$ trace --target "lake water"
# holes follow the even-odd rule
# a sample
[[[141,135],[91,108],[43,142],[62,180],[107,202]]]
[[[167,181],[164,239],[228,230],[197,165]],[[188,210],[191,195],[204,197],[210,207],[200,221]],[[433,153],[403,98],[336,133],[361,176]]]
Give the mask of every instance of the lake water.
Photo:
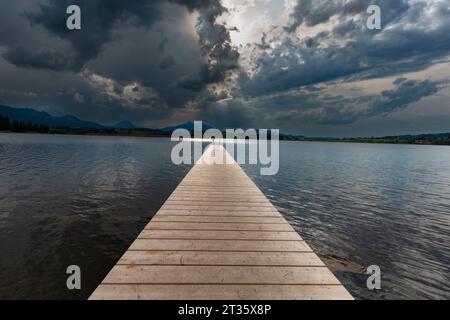
[[[170,160],[171,143],[168,139],[107,137],[0,134],[0,298],[53,299],[83,299],[88,297],[189,170],[189,166],[174,166]],[[277,176],[260,176],[258,167],[243,166],[248,174],[327,264],[355,297],[373,299],[450,298],[450,147],[322,143],[282,142],[280,171]],[[382,272],[382,289],[376,292],[367,290],[364,269],[370,265],[379,265]],[[82,272],[82,291],[69,291],[66,287],[66,267],[73,264],[80,265]]]
[[[281,145],[281,161],[279,175],[271,177],[259,175],[255,167],[247,167],[246,171],[280,211],[334,272],[356,298],[375,299],[409,299],[450,298],[450,147],[432,146],[327,143],[309,143],[287,142]],[[382,291],[368,291],[366,284],[367,277],[362,270],[371,265],[379,265],[382,275]]]

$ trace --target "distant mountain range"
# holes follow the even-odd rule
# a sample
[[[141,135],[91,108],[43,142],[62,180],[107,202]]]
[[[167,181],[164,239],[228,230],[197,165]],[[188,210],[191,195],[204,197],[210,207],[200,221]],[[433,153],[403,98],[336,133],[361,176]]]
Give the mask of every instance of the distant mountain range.
[[[86,129],[122,129],[126,130],[141,129],[147,129],[145,128],[141,128],[127,120],[121,121],[112,126],[106,126],[95,122],[82,120],[74,116],[68,115],[59,117],[51,115],[45,112],[39,111],[29,108],[16,108],[0,105],[0,115],[7,117],[10,119],[25,123],[30,122],[34,124],[45,125],[54,128]],[[192,121],[160,129],[160,131],[167,132],[171,132],[177,129],[185,129],[191,132],[194,132],[194,124]],[[214,127],[207,124],[203,124],[203,131]]]
[[[185,129],[191,132],[195,131],[194,130],[194,123],[193,121],[189,121],[175,126],[166,127],[161,129],[163,131],[168,132],[172,132],[178,129]],[[202,126],[202,130],[204,131],[209,129],[214,128],[214,127],[205,123],[203,123]]]
[[[129,121],[125,120],[111,126],[105,126],[95,122],[82,120],[74,116],[68,115],[59,117],[51,115],[45,112],[38,111],[30,108],[16,108],[0,105],[0,115],[19,122],[27,124],[30,123],[34,125],[45,125],[59,132],[102,134],[124,134],[124,132],[119,130],[130,130],[126,134],[136,135],[159,136],[169,136],[174,130],[181,129],[185,129],[192,133],[194,132],[194,122],[190,121],[178,125],[157,129],[146,128],[138,127]],[[353,142],[372,143],[420,144],[429,144],[450,145],[450,133],[438,133],[434,134],[406,135],[379,137],[343,138],[331,138],[309,137],[298,135],[280,134],[280,140],[305,141]],[[213,126],[203,123],[202,127],[203,131],[213,128]]]
[[[46,125],[50,127],[78,128],[89,128],[100,129],[105,127],[95,122],[81,120],[74,116],[68,115],[59,117],[53,116],[45,112],[38,111],[30,108],[14,108],[0,105],[0,114],[10,119],[26,123],[31,122],[34,124]]]
[[[131,122],[127,120],[124,120],[114,125],[113,127],[117,129],[137,129],[138,127],[136,126]]]

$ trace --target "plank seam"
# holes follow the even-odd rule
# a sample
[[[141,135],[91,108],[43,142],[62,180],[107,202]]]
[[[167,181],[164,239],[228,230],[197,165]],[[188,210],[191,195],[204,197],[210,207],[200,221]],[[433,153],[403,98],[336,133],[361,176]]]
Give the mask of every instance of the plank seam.
[[[165,223],[192,223],[205,224],[209,223],[222,224],[249,223],[251,224],[266,225],[283,225],[287,224],[283,222],[277,223],[266,223],[254,221],[239,221],[233,222],[213,221],[175,221],[157,220],[153,220],[153,222],[158,223],[164,222]]]
[[[119,283],[109,282],[105,282],[101,285],[150,285],[148,286],[155,285],[170,285],[177,286],[181,285],[192,286],[202,286],[207,285],[211,286],[213,285],[222,286],[226,285],[231,286],[274,286],[336,286],[343,287],[342,284],[324,282],[310,283],[252,283],[248,282],[236,283],[211,283],[207,282],[203,283],[202,282],[198,283],[181,283],[149,282],[126,282],[128,283],[123,282]]]
[[[249,232],[253,231],[260,232],[284,232],[289,233],[293,231],[277,230],[258,230],[252,229],[254,230],[236,229],[232,230],[218,229],[172,229],[150,228],[146,228],[143,230],[155,230],[174,231],[236,231]]]
[[[139,237],[135,240],[180,240],[201,241],[250,241],[271,242],[306,242],[303,240],[293,240],[285,239],[287,240],[271,239],[235,239],[237,238],[232,239],[228,239],[224,238],[225,239],[219,238],[221,239],[200,238],[153,238],[143,237]]]
[[[135,267],[144,266],[153,266],[157,267],[160,266],[162,267],[167,266],[171,267],[175,266],[180,267],[184,266],[189,267],[266,267],[271,268],[275,267],[290,268],[328,268],[324,265],[290,265],[274,264],[270,265],[270,264],[266,265],[250,264],[161,264],[139,263],[121,263],[120,261],[115,265],[120,266],[131,266]]]
[[[311,253],[314,251],[307,251],[303,250],[295,251],[290,250],[286,251],[263,250],[256,250],[252,249],[251,251],[249,250],[235,250],[237,249],[231,250],[217,250],[219,249],[211,250],[206,250],[178,249],[174,250],[168,249],[135,249],[131,248],[127,251],[133,252],[137,251],[154,252],[175,252],[173,251],[180,252],[232,252],[253,252],[282,253]]]

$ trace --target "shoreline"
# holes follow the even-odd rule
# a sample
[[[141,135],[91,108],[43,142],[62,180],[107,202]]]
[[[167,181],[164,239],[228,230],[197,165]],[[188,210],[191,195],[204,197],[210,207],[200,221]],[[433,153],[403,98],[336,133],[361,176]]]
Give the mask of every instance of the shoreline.
[[[332,139],[320,138],[316,138],[292,139],[280,138],[280,142],[310,142],[333,143],[363,144],[374,145],[403,145],[426,146],[439,146],[446,147],[450,146],[450,139],[447,144],[445,143],[425,143],[403,142],[390,142],[384,141],[380,142],[376,141],[363,141],[371,138],[346,138],[338,139],[340,138]],[[171,138],[171,134],[136,134],[116,133],[112,134],[104,133],[88,133],[66,132],[68,133],[56,132],[43,133],[39,132],[22,132],[4,131],[0,131],[0,134],[18,134],[39,135],[62,136],[81,136],[114,137],[122,137],[145,138]],[[373,138],[375,140],[379,140],[383,138]]]

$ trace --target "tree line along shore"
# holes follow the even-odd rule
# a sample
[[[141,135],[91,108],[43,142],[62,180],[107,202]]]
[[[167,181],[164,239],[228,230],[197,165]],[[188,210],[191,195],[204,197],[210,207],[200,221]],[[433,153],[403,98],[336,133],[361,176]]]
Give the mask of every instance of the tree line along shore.
[[[96,135],[107,135],[147,137],[170,137],[172,132],[156,129],[147,129],[143,128],[137,129],[97,128],[57,128],[42,124],[12,120],[7,117],[0,115],[0,132],[29,133],[54,134]],[[406,135],[397,136],[375,137],[341,138],[332,138],[310,137],[292,135],[280,134],[280,141],[331,142],[362,143],[395,144],[435,145],[450,145],[450,133],[442,133],[438,134]]]

